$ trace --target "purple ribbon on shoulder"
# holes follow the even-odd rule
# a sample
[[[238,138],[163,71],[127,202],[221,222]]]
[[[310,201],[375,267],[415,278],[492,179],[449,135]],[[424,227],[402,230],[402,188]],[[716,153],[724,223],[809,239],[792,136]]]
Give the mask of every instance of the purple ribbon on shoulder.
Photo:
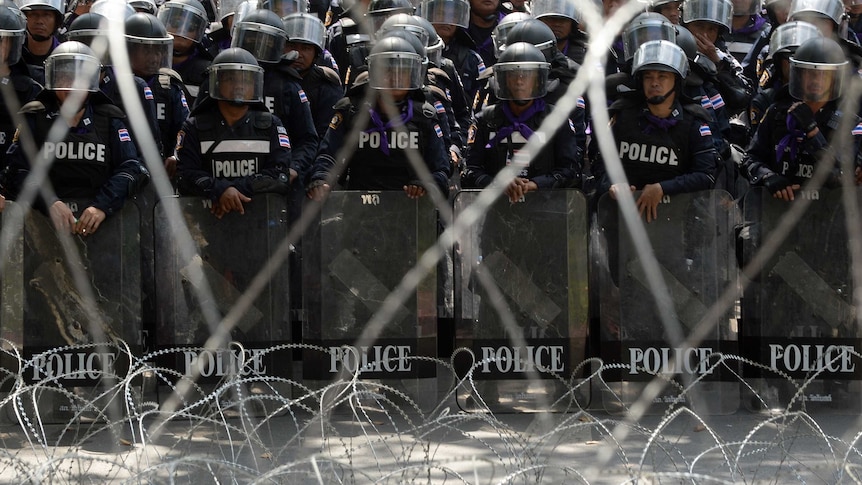
[[[404,125],[412,119],[413,115],[413,101],[408,99],[406,105],[406,110],[402,110],[400,117],[384,123],[379,113],[373,108],[369,108],[370,119],[374,127],[362,131],[366,133],[380,132],[382,137],[381,150],[387,157],[390,153],[389,146],[389,141],[387,131]]]
[[[792,160],[796,158],[798,146],[798,140],[806,135],[801,129],[797,128],[796,121],[791,114],[788,113],[786,117],[786,125],[788,133],[780,139],[776,149],[776,162],[780,161],[787,148],[789,151],[790,159]]]
[[[666,132],[672,127],[678,123],[678,120],[672,117],[664,118],[660,118],[648,112],[645,114],[648,124],[643,131],[646,134],[652,133],[654,130],[654,128],[658,128]]]
[[[524,123],[534,115],[545,110],[546,106],[545,102],[541,99],[536,99],[533,104],[518,116],[514,115],[509,106],[508,102],[501,103],[503,112],[510,124],[499,129],[493,139],[492,138],[484,148],[490,148],[500,142],[500,140],[504,139],[514,132],[517,131],[523,135],[525,139],[529,139],[533,135],[534,131]]]
[[[754,33],[760,31],[766,22],[766,18],[759,15],[754,15],[751,17],[755,20],[750,23],[739,29],[732,32],[734,34],[740,34],[745,35]]]

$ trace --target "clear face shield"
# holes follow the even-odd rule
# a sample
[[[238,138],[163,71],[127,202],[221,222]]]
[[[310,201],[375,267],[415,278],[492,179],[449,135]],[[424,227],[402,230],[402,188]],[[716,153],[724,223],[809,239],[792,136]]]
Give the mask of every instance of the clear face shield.
[[[90,55],[74,53],[76,54],[59,54],[51,55],[45,62],[45,89],[56,91],[77,91],[98,92],[99,86],[101,65],[98,59]]]
[[[274,63],[279,61],[283,53],[286,40],[284,32],[276,28],[269,25],[247,22],[239,22],[235,28],[231,44],[232,47],[240,47],[250,52],[258,61],[268,63]]]
[[[326,34],[324,25],[317,16],[311,14],[301,13],[286,16],[283,20],[286,34],[291,41],[314,44],[322,51],[323,49]]]
[[[126,37],[128,50],[132,69],[137,75],[146,76],[151,76],[159,73],[160,68],[171,68],[172,57],[173,41],[171,37],[162,39],[134,38]]]
[[[384,52],[376,54],[369,54],[368,59],[369,85],[372,89],[385,90],[414,90],[422,87],[422,61],[419,54],[399,52]]]
[[[455,25],[463,28],[467,28],[469,24],[470,14],[470,6],[468,1],[462,0],[427,0],[422,3],[421,8],[422,15],[433,24],[438,24]]]
[[[548,84],[549,64],[540,62],[509,62],[505,63],[496,63],[493,73],[495,80],[495,94],[497,98],[503,100],[526,101],[543,97],[547,94]]]
[[[307,13],[309,10],[309,4],[307,0],[268,0],[263,3],[262,7],[270,10],[282,17],[297,13]]]
[[[494,29],[491,36],[494,47],[495,56],[499,56],[505,48],[507,44],[507,39],[509,31],[521,22],[532,17],[528,14],[519,12],[506,15],[498,24]]]
[[[168,33],[174,36],[178,36],[183,37],[192,41],[198,43],[202,40],[207,24],[205,13],[195,8],[182,4],[175,4],[168,2],[161,7],[158,17],[165,27]]]
[[[791,96],[805,102],[827,102],[837,99],[841,96],[844,84],[848,76],[848,69],[849,63],[846,61],[840,64],[823,64],[798,61],[791,57],[790,59],[789,88]]]
[[[792,20],[804,20],[806,16],[801,14],[807,14],[827,17],[832,20],[835,25],[840,25],[845,11],[844,3],[840,0],[793,0],[791,3],[789,17]]]
[[[638,47],[648,41],[657,40],[666,40],[672,42],[676,42],[676,29],[670,22],[657,19],[646,19],[629,26],[624,32],[623,36],[625,61],[633,57]]]
[[[673,42],[662,40],[653,40],[643,44],[635,51],[632,62],[632,75],[636,74],[641,71],[648,70],[671,70],[683,78],[687,77],[689,64],[684,51]]]
[[[750,16],[762,12],[762,0],[732,0],[732,8],[733,16]]]
[[[225,63],[210,66],[209,84],[210,96],[214,99],[240,104],[262,102],[263,80],[264,72],[262,68],[248,64],[230,63]]]
[[[235,14],[239,4],[242,3],[242,0],[219,0],[218,5],[218,15],[219,21],[224,21],[228,17]]]
[[[25,31],[22,29],[20,30],[0,30],[0,62],[10,66],[19,62],[21,58],[23,44],[26,37]]]
[[[546,16],[550,16],[565,17],[575,22],[580,22],[580,15],[576,6],[573,0],[532,0],[531,7],[532,16],[537,19]]]
[[[731,30],[733,11],[732,3],[728,0],[686,0],[682,6],[683,13],[682,18],[684,24],[696,21],[704,21],[718,24],[724,27],[727,31]]]
[[[821,33],[817,27],[809,23],[800,21],[793,21],[781,25],[774,30],[770,38],[769,49],[767,56],[767,60],[771,59],[777,54],[788,53],[801,45],[806,41],[815,38],[823,37]]]

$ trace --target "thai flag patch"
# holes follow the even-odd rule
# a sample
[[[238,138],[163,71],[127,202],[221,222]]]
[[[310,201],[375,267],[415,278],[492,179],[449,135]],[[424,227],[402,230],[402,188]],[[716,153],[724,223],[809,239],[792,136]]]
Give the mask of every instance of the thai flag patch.
[[[435,124],[434,127],[435,133],[437,134],[438,138],[442,138],[443,136],[443,134],[439,124]]]
[[[701,99],[701,104],[704,109],[708,109],[712,108],[712,104],[710,99],[709,97],[704,95]]]
[[[480,62],[478,66],[478,72],[479,74],[483,73],[486,69],[484,62]]]
[[[581,96],[580,95],[577,99],[576,104],[576,108],[578,108],[585,109],[585,101],[583,97]]]
[[[862,122],[860,122],[853,128],[851,132],[854,136],[858,135],[862,135]]]
[[[445,109],[441,102],[439,101],[435,101],[434,104],[435,110],[436,108],[437,113],[445,113]]]
[[[710,98],[710,101],[713,108],[717,110],[725,106],[725,102],[720,94],[717,94]]]
[[[568,119],[568,123],[570,128],[573,133],[576,133],[576,130],[573,121],[570,119]]]
[[[299,90],[298,95],[299,93],[299,98],[302,103],[308,103],[308,99],[306,93],[305,94],[304,90]]]
[[[144,88],[144,93],[145,99],[154,99],[154,96],[152,91],[150,87],[148,87],[148,86]]]
[[[123,128],[118,130],[119,140],[122,142],[131,142],[131,138],[127,129]]]
[[[278,137],[279,142],[280,146],[288,148],[291,148],[289,137],[286,135],[279,134]]]
[[[187,100],[183,93],[181,93],[181,98],[180,98],[182,106],[185,108],[188,108],[188,105]]]
[[[701,137],[702,136],[711,136],[712,134],[710,129],[708,125],[704,124],[702,125],[701,125],[699,129]]]

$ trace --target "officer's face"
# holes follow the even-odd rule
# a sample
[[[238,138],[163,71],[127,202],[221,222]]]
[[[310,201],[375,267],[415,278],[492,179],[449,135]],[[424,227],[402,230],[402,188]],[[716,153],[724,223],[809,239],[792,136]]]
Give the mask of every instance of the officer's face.
[[[673,90],[675,83],[675,77],[674,73],[664,71],[652,70],[646,70],[643,75],[643,85],[645,96],[648,98],[662,96],[666,95]]]
[[[657,12],[666,17],[669,21],[675,25],[679,25],[680,21],[680,12],[679,8],[682,3],[678,1],[674,1],[667,4],[665,4],[657,8]]]
[[[12,38],[7,36],[0,36],[0,65],[8,64],[9,54],[11,50],[12,46]]]
[[[733,10],[734,14],[740,13],[743,14],[749,12],[751,8],[751,0],[732,0]]]
[[[190,54],[195,44],[192,40],[178,35],[174,35],[173,44],[173,50],[175,54],[187,55]]]
[[[298,57],[294,62],[294,66],[300,71],[305,71],[311,67],[316,57],[317,53],[316,47],[310,44],[293,42],[286,42],[286,52],[294,51],[297,52]]]
[[[157,45],[133,44],[129,44],[129,54],[133,72],[137,75],[146,76],[157,74],[160,68],[166,65],[166,58],[167,52],[163,46]]]
[[[222,99],[235,100],[250,100],[254,95],[254,78],[251,72],[227,71],[218,73],[218,78],[219,94]]]
[[[441,24],[437,23],[433,25],[438,35],[443,39],[444,43],[449,43],[455,35],[458,26],[447,24]]]
[[[568,38],[572,31],[572,20],[565,17],[557,16],[545,16],[539,19],[539,20],[546,24],[553,32],[556,39],[563,39]]]
[[[470,0],[471,13],[481,17],[485,17],[490,15],[497,11],[499,4],[499,0]]]
[[[45,10],[32,10],[26,12],[27,22],[27,29],[31,34],[47,37],[51,36],[56,28],[56,18],[53,11]]]
[[[515,70],[506,73],[506,86],[513,99],[518,100],[523,100],[532,99],[538,78],[538,73],[534,70]]]
[[[767,11],[770,11],[775,18],[779,24],[783,24],[787,22],[791,4],[791,0],[777,0],[777,1],[770,3],[768,7],[767,6]]]
[[[833,82],[835,71],[827,70],[801,69],[801,77],[806,100],[813,101],[824,101],[829,99]]]
[[[700,35],[706,36],[709,41],[714,44],[718,38],[720,30],[718,25],[711,22],[702,21],[689,22],[686,26],[695,36]]]

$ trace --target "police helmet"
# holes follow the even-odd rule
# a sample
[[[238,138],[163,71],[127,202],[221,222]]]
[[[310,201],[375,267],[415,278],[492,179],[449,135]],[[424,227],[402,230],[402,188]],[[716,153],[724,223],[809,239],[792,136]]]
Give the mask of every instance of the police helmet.
[[[522,22],[531,18],[530,14],[522,12],[514,12],[504,16],[493,30],[491,35],[494,48],[495,57],[498,57],[500,53],[504,50],[507,42],[507,37],[512,28]]]
[[[644,71],[651,70],[673,72],[683,80],[687,76],[689,67],[686,54],[681,47],[672,42],[664,40],[653,40],[645,42],[635,52],[632,63],[632,75],[636,76]]]
[[[10,44],[7,49],[0,51],[4,58],[0,58],[0,63],[12,66],[21,60],[22,47],[26,36],[24,23],[18,14],[11,9],[5,6],[0,6],[0,39],[3,39]]]
[[[498,99],[520,101],[525,101],[542,97],[547,94],[550,65],[541,51],[531,43],[525,42],[516,42],[508,45],[499,58],[493,69],[495,94]]]
[[[428,69],[429,61],[426,48],[417,36],[403,29],[390,29],[382,32],[380,39],[395,37],[405,40],[409,43],[413,51],[419,55],[421,60],[421,67],[420,78],[424,79]]]
[[[19,9],[26,17],[26,12],[36,10],[44,10],[53,11],[55,18],[55,32],[63,24],[64,12],[64,0],[20,0]]]
[[[207,15],[206,11],[201,3],[197,0],[170,0],[163,4],[159,11],[158,18],[165,26],[167,30],[171,35],[185,38],[197,43],[201,42],[208,24]]]
[[[218,13],[217,11],[218,20],[223,23],[223,26],[228,26],[224,22],[227,18],[235,14],[236,11],[239,4],[243,2],[243,0],[219,0],[218,5]]]
[[[223,51],[216,56],[209,68],[209,94],[211,98],[238,104],[260,103],[263,99],[263,82],[264,70],[259,66],[257,61],[252,54],[242,48],[232,47]]]
[[[96,13],[89,12],[78,16],[69,26],[66,35],[68,40],[81,42],[90,47],[101,61],[102,65],[112,65],[110,56],[109,41],[110,21],[101,15]]]
[[[688,29],[683,26],[676,26],[676,44],[681,47],[690,61],[694,59],[698,54],[698,48],[696,40],[692,33]]]
[[[101,15],[109,20],[112,25],[121,25],[129,17],[136,12],[133,7],[123,0],[96,0],[92,5],[89,12]]]
[[[429,34],[423,26],[418,20],[420,17],[403,13],[398,13],[389,17],[382,23],[380,28],[375,35],[380,35],[387,31],[397,29],[404,30],[418,37],[422,44],[427,47],[429,39]]]
[[[574,0],[533,0],[531,3],[531,13],[533,18],[540,19],[544,17],[562,17],[567,18],[575,22],[580,22],[580,14]]]
[[[682,18],[682,22],[686,24],[697,21],[703,21],[718,25],[726,35],[731,30],[733,11],[733,6],[730,0],[685,0],[681,6],[683,13]]]
[[[263,0],[261,7],[272,11],[282,18],[288,15],[299,13],[309,13],[309,4],[308,0]]]
[[[464,28],[469,27],[470,11],[470,5],[468,0],[424,0],[421,6],[421,12],[424,18],[435,24],[453,25]]]
[[[672,42],[676,42],[676,31],[675,27],[664,15],[653,12],[642,12],[632,19],[623,31],[624,55],[626,61],[630,60],[633,56],[637,48],[645,42],[651,40],[667,40]]]
[[[531,44],[538,48],[543,54],[547,62],[551,62],[557,51],[556,42],[556,36],[549,26],[538,20],[531,18],[520,23],[513,27],[509,32],[507,36],[507,44],[513,44],[519,42],[526,42]]]
[[[157,11],[157,6],[155,0],[128,0],[128,4],[137,12],[141,12],[150,14],[155,15]]]
[[[421,56],[414,49],[410,42],[400,36],[388,35],[376,43],[369,54],[367,59],[369,76],[369,85],[372,89],[385,90],[413,90],[421,88],[423,72]]]
[[[733,16],[749,16],[758,14],[763,10],[762,0],[732,0],[733,8]]]
[[[805,20],[806,14],[830,19],[835,26],[839,26],[845,13],[844,5],[842,0],[793,0],[790,7],[790,11],[788,15],[788,20]]]
[[[770,61],[775,55],[786,54],[791,54],[802,44],[809,39],[822,37],[822,34],[816,26],[807,22],[799,21],[791,21],[777,27],[772,33],[770,39],[768,53],[766,59]]]
[[[387,18],[398,13],[405,13],[411,15],[414,13],[415,8],[409,0],[371,0],[365,15],[370,19],[371,23],[372,32],[378,32]]]
[[[836,41],[825,37],[820,37],[807,40],[797,48],[795,52],[790,58],[790,64],[789,87],[791,96],[802,101],[822,102],[834,100],[841,96],[848,73],[849,64],[842,48]]]
[[[428,35],[428,39],[426,49],[426,55],[432,65],[441,66],[443,57],[443,49],[446,47],[443,41],[432,24],[426,18],[419,16],[414,16],[419,25],[423,27]]]
[[[251,53],[260,63],[276,63],[281,59],[287,38],[284,28],[284,24],[280,17],[273,11],[264,9],[259,9],[246,15],[242,19],[235,22],[231,46],[240,47]]]
[[[173,37],[168,34],[163,24],[153,15],[147,13],[139,12],[127,19],[125,25],[125,38],[133,71],[137,74],[143,76],[151,76],[157,74],[161,68],[170,68],[172,59]]]
[[[90,47],[80,42],[68,41],[57,46],[45,61],[45,89],[55,91],[80,91],[97,92],[99,87],[101,64],[98,58]]]
[[[284,26],[285,32],[290,42],[312,44],[317,48],[319,52],[323,52],[326,33],[324,24],[316,15],[305,13],[295,13],[287,16],[282,19]]]

